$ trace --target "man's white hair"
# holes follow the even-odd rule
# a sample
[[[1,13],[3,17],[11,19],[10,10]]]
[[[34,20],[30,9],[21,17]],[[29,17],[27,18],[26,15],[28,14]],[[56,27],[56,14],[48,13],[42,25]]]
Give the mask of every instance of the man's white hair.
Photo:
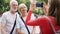
[[[10,2],[10,6],[14,1],[17,5],[19,3],[15,0],[11,0]]]

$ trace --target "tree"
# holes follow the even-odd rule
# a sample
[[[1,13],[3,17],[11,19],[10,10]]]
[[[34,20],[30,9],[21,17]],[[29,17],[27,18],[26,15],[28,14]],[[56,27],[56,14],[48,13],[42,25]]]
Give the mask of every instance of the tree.
[[[3,11],[4,12],[8,10],[9,10],[9,1],[11,0],[0,0],[0,15]]]
[[[4,12],[9,10],[9,6],[10,0],[0,0],[0,15],[2,11],[3,12]],[[20,4],[22,3],[22,2],[26,4],[29,10],[30,5],[30,1],[28,0],[17,0],[19,5]],[[47,4],[47,0],[36,0],[40,2],[42,1],[45,1]]]

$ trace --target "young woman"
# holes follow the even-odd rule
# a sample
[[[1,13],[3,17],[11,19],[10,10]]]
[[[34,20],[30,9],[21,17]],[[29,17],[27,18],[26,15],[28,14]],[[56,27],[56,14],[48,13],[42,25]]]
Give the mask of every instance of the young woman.
[[[52,29],[48,20],[46,17],[47,16],[41,16],[41,17],[34,20],[30,20],[32,12],[32,11],[34,8],[36,4],[34,3],[35,4],[31,3],[29,12],[28,13],[26,20],[26,24],[32,26],[40,26],[41,28],[42,34],[54,34],[53,30]],[[52,24],[53,24],[56,31],[60,29],[60,0],[51,0],[48,12],[47,14],[49,15],[47,17],[51,20]],[[43,4],[43,8],[45,9],[46,8]]]

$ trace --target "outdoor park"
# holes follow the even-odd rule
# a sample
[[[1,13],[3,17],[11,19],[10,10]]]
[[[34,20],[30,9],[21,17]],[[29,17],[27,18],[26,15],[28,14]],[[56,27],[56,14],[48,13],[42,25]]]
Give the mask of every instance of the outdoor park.
[[[9,8],[9,4],[10,0],[0,0],[0,15],[6,11],[7,11],[11,8]],[[18,2],[18,4],[25,3],[29,9],[30,5],[30,1],[28,0],[17,0]],[[36,0],[39,2],[43,2],[43,1],[47,3],[47,0]],[[39,9],[36,9],[35,12],[39,14]],[[37,10],[37,11],[36,12],[36,10]]]
[[[60,34],[60,0],[0,0],[0,34]]]
[[[0,0],[0,21],[1,21],[1,16],[2,16],[2,14],[7,11],[9,11],[10,7],[9,4],[11,0]],[[25,3],[29,10],[29,7],[30,7],[30,0],[17,0],[18,1],[18,4]],[[34,12],[32,12],[38,14],[38,15],[43,15],[43,9],[41,7],[38,7],[35,10],[33,10]],[[38,2],[43,2],[43,1],[46,2],[47,5],[47,0],[37,0]],[[1,28],[1,25],[0,25],[0,28]],[[2,24],[0,23],[0,24]],[[0,33],[1,34],[1,32]]]

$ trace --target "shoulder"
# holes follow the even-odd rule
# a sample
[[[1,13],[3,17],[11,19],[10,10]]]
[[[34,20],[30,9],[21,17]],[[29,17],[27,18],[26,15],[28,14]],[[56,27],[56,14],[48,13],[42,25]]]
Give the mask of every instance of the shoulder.
[[[52,22],[56,24],[56,21],[54,17],[50,16],[48,16]]]
[[[51,16],[48,16],[49,19],[53,21],[55,21],[55,18]]]
[[[17,17],[20,17],[19,13],[17,12],[16,11]]]
[[[56,22],[54,17],[51,16],[46,16],[46,17],[44,15],[41,19],[45,21],[46,21],[50,20],[53,24],[54,23]],[[47,17],[48,17],[49,18],[45,18]]]
[[[39,19],[42,20],[46,21],[49,20],[45,17],[47,17],[53,21],[54,20],[55,21],[54,17],[50,16],[40,16]]]
[[[9,14],[9,11],[7,11],[3,13],[2,16],[5,16]]]
[[[42,16],[38,17],[43,19],[47,17],[51,19],[54,19],[54,17],[50,16]]]
[[[51,16],[41,16],[40,18],[39,16],[39,21],[40,21],[45,24],[45,23],[48,24],[49,22],[47,18],[45,17],[48,17],[54,25],[56,23],[54,18]]]
[[[21,20],[21,18],[20,13],[19,15],[17,11],[16,13],[17,17],[17,20]]]

